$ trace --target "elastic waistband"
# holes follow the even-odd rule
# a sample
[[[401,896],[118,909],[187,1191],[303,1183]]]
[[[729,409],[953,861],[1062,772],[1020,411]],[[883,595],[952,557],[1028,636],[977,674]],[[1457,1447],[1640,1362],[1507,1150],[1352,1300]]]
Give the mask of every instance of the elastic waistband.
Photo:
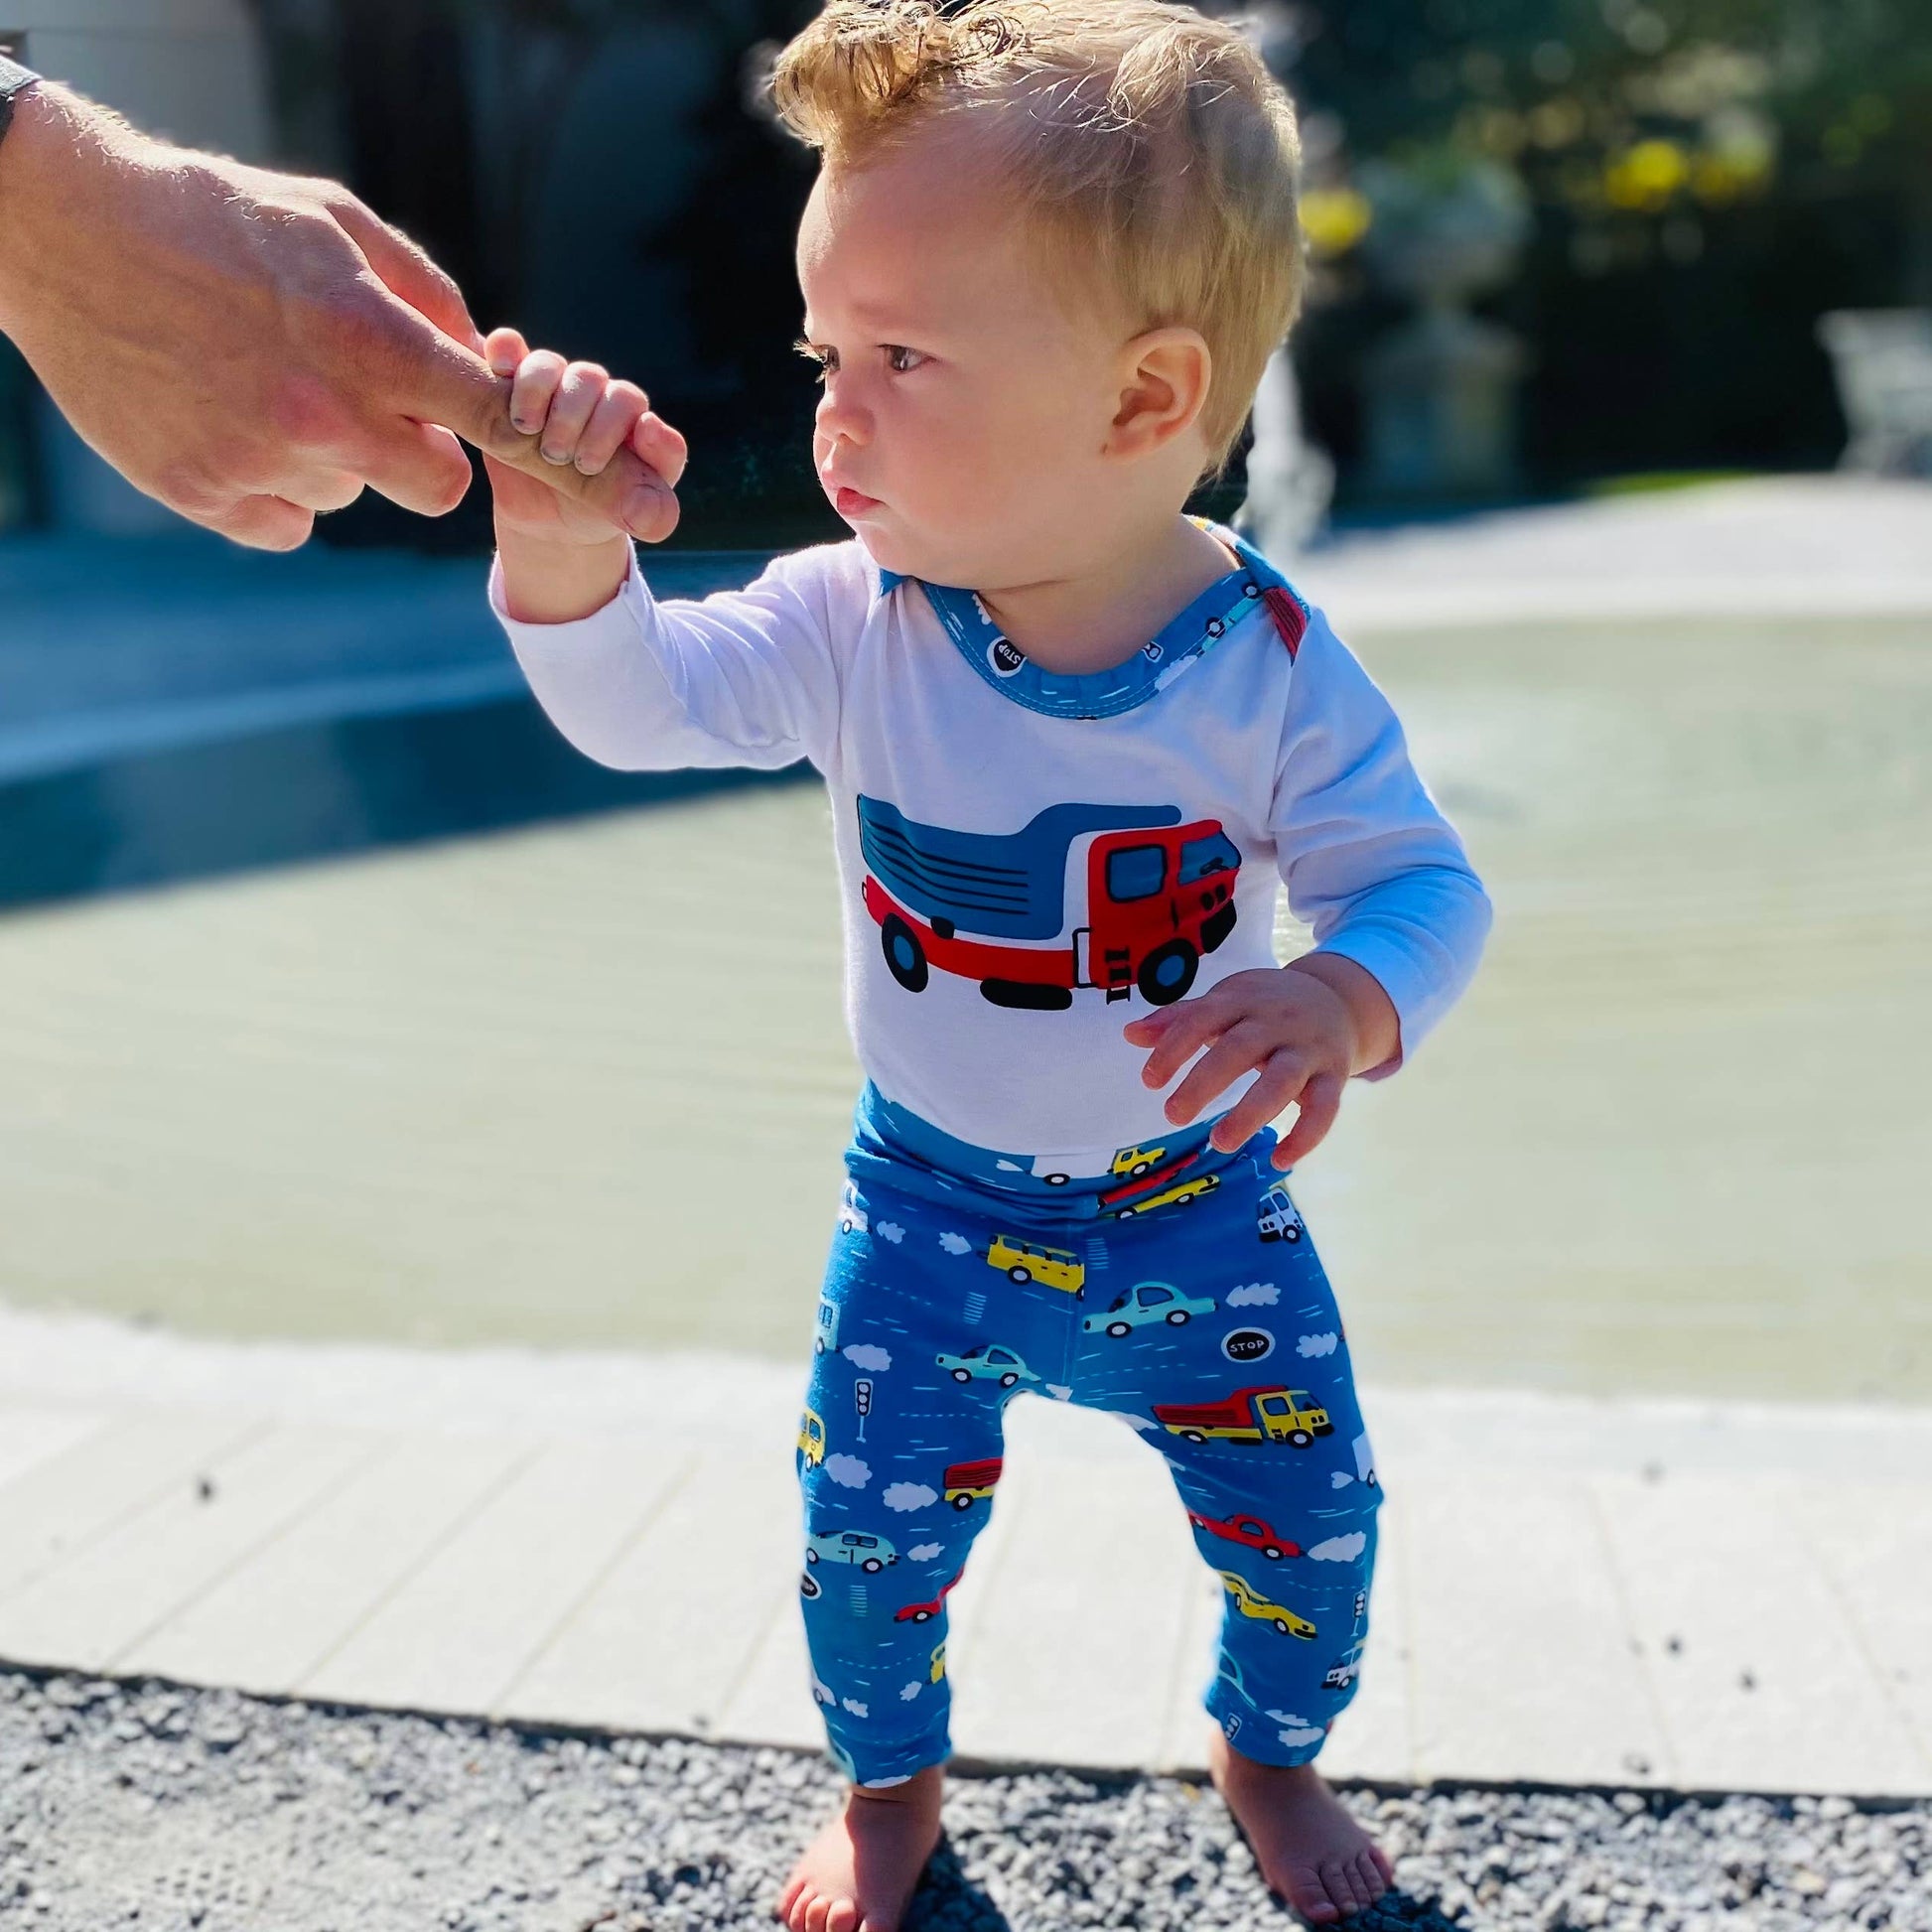
[[[1277,1136],[1267,1127],[1238,1150],[1224,1152],[1208,1145],[1214,1118],[1131,1147],[1040,1156],[984,1149],[958,1140],[866,1083],[855,1111],[854,1139],[845,1159],[855,1179],[870,1180],[940,1202],[977,1196],[1009,1213],[1029,1214],[1042,1221],[1132,1219],[1141,1211],[1216,1186],[1221,1171],[1271,1150]]]

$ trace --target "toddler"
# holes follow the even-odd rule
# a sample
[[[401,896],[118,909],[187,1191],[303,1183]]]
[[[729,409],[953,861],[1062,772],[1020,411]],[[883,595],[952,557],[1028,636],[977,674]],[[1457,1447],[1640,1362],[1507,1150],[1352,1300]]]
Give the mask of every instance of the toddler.
[[[1391,1866],[1320,1780],[1313,1760],[1358,1681],[1379,1495],[1333,1296],[1282,1176],[1327,1133],[1348,1079],[1392,1074],[1465,986],[1489,925],[1488,899],[1415,770],[1391,708],[1321,616],[1234,530],[1182,508],[1224,467],[1303,288],[1292,105],[1237,30],[1162,0],[835,0],[777,56],[767,83],[777,115],[821,156],[796,241],[805,352],[818,366],[815,473],[854,536],[777,556],[746,590],[658,602],[627,538],[528,478],[492,464],[498,550],[488,594],[540,703],[577,747],[616,767],[815,764],[831,792],[847,945],[847,1014],[865,1073],[799,1439],[803,1619],[830,1748],[851,1789],[775,1903],[792,1932],[894,1932],[938,1836],[948,1725],[945,1602],[998,1491],[1004,1408],[1022,1392],[1113,1410],[1163,1456],[1226,1602],[1218,1669],[1206,1693],[1209,1768],[1269,1882],[1311,1924],[1358,1913],[1389,1888]],[[496,331],[487,351],[546,457],[595,473],[627,446],[676,485],[686,449],[637,388]],[[1282,885],[1317,945],[1284,969],[1270,944]]]

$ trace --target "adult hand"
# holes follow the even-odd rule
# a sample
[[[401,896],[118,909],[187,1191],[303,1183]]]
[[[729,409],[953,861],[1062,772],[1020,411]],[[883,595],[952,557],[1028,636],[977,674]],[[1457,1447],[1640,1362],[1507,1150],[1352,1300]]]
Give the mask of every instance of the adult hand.
[[[509,380],[492,375],[459,289],[417,246],[379,220],[341,185],[272,172],[152,141],[107,110],[45,80],[21,95],[0,156],[0,323],[79,435],[137,486],[189,518],[256,548],[293,549],[310,536],[315,513],[343,507],[368,486],[421,514],[445,514],[465,496],[472,472],[457,437],[602,511],[640,539],[662,541],[678,520],[675,494],[631,450],[595,477],[547,465],[508,419]]]

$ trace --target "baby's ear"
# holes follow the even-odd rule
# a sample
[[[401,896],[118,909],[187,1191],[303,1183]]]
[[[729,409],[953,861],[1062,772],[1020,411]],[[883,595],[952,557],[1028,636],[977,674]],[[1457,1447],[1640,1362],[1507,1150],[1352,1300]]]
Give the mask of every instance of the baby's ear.
[[[1196,422],[1211,386],[1211,354],[1199,331],[1179,326],[1167,326],[1144,333],[1123,348],[1127,366],[1114,425],[1114,440],[1122,453],[1139,455],[1166,444]]]

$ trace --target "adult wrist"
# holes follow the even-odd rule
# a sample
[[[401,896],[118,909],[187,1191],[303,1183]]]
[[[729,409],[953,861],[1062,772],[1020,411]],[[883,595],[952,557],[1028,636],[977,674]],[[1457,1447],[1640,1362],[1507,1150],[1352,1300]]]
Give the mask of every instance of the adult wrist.
[[[0,53],[0,143],[4,142],[11,123],[16,103],[29,89],[39,84],[41,75]]]
[[[98,152],[102,142],[82,99],[39,75],[14,93],[8,129],[0,143],[0,332],[11,328],[49,240],[71,224],[75,181],[61,168],[83,152]]]

